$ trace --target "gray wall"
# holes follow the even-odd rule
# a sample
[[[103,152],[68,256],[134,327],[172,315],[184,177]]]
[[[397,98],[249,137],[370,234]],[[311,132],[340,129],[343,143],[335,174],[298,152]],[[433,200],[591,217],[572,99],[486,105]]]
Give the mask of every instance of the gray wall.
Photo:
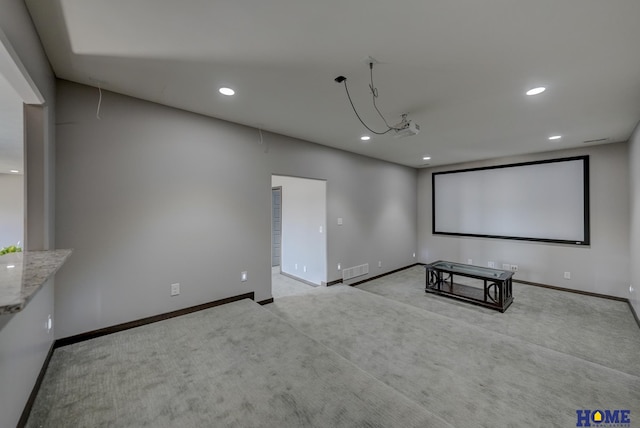
[[[24,181],[22,175],[14,174],[0,174],[0,248],[10,245],[15,244],[20,241],[22,247],[24,240]]]
[[[441,259],[466,263],[470,258],[475,265],[487,266],[488,261],[494,261],[499,269],[505,263],[519,265],[516,279],[628,298],[630,260],[629,254],[629,177],[628,146],[626,142],[577,149],[543,153],[532,155],[489,160],[444,167],[424,169],[420,171],[418,179],[418,208],[420,259],[425,262]],[[431,235],[431,172],[540,160],[581,155],[590,155],[590,191],[591,245],[587,247],[494,239]],[[571,280],[564,279],[564,271],[571,272]]]
[[[27,232],[32,234],[35,240],[52,246],[53,240],[53,190],[52,169],[54,133],[55,80],[28,13],[22,0],[0,0],[0,27],[43,96],[48,107],[40,110],[45,113],[41,123],[32,125],[43,127],[39,129],[31,128],[27,122],[27,134],[40,132],[41,138],[31,140],[35,147],[30,147],[29,152],[38,154],[37,158],[26,156],[27,174],[27,192],[34,203],[27,206],[28,221],[26,226]],[[36,295],[24,311],[18,314],[0,316],[0,426],[14,427],[17,423],[53,340],[53,335],[48,333],[45,327],[48,315],[53,313],[53,284],[50,280]]]
[[[281,271],[318,285],[326,281],[326,182],[321,180],[313,180],[293,177],[273,176],[272,181],[272,187],[282,187],[282,230]]]
[[[56,300],[57,337],[63,337],[255,290],[257,301],[271,298],[271,174],[327,180],[327,221],[328,281],[340,278],[336,263],[349,266],[383,260],[383,268],[371,270],[374,275],[411,264],[416,246],[416,170],[266,132],[262,142],[258,130],[103,91],[101,121],[94,116],[99,94],[96,89],[59,80],[57,112],[56,240],[60,248],[74,248],[74,254],[57,275]],[[181,296],[169,297],[170,283],[181,282]],[[249,281],[240,282],[240,272],[247,270]],[[343,227],[335,224],[338,217],[345,219]]]
[[[630,283],[634,290],[629,294],[629,298],[638,316],[640,316],[640,263],[637,262],[640,260],[640,124],[639,122],[630,140],[629,166],[630,172],[630,190],[631,196],[630,201],[631,205],[630,248],[630,260],[634,261],[631,265],[630,275],[631,277]]]

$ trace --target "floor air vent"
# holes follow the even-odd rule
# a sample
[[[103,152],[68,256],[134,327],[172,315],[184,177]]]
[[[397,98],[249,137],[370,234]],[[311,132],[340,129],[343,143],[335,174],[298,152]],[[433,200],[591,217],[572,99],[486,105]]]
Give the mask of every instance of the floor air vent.
[[[343,280],[348,280],[360,276],[365,275],[369,273],[369,265],[367,264],[360,265],[344,269],[342,270],[343,276]]]

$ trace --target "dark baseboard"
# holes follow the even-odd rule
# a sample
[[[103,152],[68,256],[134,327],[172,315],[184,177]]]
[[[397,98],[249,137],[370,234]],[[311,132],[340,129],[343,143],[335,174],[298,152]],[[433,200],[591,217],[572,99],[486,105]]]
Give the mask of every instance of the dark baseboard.
[[[326,285],[327,287],[339,284],[343,282],[342,278],[337,280],[331,281],[326,283]]]
[[[96,330],[65,338],[55,340],[52,344],[36,381],[19,420],[16,428],[21,428],[25,427],[52,356],[55,349],[65,346],[133,328],[206,309],[241,300],[248,298],[255,301],[254,291],[240,295],[227,298],[158,315],[145,318],[138,320]],[[263,304],[273,302],[273,299],[267,299],[258,303]]]
[[[20,418],[17,425],[17,428],[22,428],[26,426],[29,416],[41,385],[55,348],[55,340],[51,345],[42,367],[40,371],[30,395],[26,403]]]
[[[639,328],[640,328],[640,318],[634,308],[630,300],[627,299],[627,304],[628,302],[631,311]]]
[[[405,270],[411,268],[415,266],[422,265],[421,263],[415,263],[408,266],[397,269],[387,272],[383,274],[377,275],[361,281],[356,282],[351,284],[346,284],[354,287],[367,282],[389,275]]]
[[[271,298],[257,302],[258,304],[263,305],[269,304],[274,302],[274,298]]]
[[[640,318],[634,308],[629,299],[620,297],[584,291],[549,285],[514,279],[513,282],[515,282],[549,289],[583,295],[594,297],[602,298],[615,301],[626,302],[629,306],[631,312],[639,328],[640,328]]]
[[[64,338],[56,340],[54,344],[54,348],[58,348],[103,336],[156,322],[218,306],[247,298],[255,300],[254,292],[244,294],[223,299],[166,313],[108,327]]]
[[[627,302],[628,299],[620,297],[613,296],[591,292],[579,290],[572,289],[561,287],[538,283],[520,280],[513,279],[513,282],[545,288],[577,294],[585,295],[593,297],[605,298],[606,299],[618,301]]]

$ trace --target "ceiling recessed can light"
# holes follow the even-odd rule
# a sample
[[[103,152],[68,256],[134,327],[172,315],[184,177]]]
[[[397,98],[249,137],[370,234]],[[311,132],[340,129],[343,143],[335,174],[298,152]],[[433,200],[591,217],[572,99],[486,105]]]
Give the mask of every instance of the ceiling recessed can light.
[[[219,90],[220,93],[227,96],[231,96],[235,94],[235,92],[233,89],[226,87],[221,87]]]
[[[425,156],[424,155],[423,160],[427,161],[425,160],[429,160],[432,158],[429,156]]]
[[[370,140],[371,137],[367,135],[364,135],[359,138],[363,141],[367,141]]]
[[[526,94],[527,95],[531,96],[532,95],[536,95],[541,93],[545,91],[547,89],[544,87],[535,87],[537,88],[533,88],[527,91]]]
[[[558,140],[562,138],[560,135],[556,135],[549,137],[549,140]]]

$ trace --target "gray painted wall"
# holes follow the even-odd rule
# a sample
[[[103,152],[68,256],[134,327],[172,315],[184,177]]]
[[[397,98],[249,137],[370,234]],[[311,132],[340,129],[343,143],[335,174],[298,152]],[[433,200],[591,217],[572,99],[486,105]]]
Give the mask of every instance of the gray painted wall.
[[[327,223],[328,281],[338,279],[337,262],[345,266],[383,261],[383,267],[372,269],[371,276],[411,264],[416,246],[416,170],[270,133],[261,141],[258,130],[103,91],[101,120],[96,119],[97,89],[59,80],[57,111],[56,241],[61,248],[74,248],[74,254],[57,275],[56,294],[57,337],[63,337],[255,290],[257,300],[270,299],[271,203],[271,174],[327,180]],[[181,282],[181,296],[169,297],[170,283]],[[240,272],[247,270],[249,281],[240,282]],[[343,227],[335,224],[338,217],[345,219]]]
[[[321,180],[312,180],[293,177],[273,176],[272,181],[273,187],[282,187],[282,254],[281,271],[318,285],[326,281],[326,182]]]
[[[43,96],[49,107],[41,110],[45,113],[42,123],[34,126],[43,126],[37,147],[32,147],[31,153],[39,152],[37,159],[27,156],[26,160],[27,172],[27,190],[33,201],[39,202],[37,212],[33,212],[35,206],[27,206],[28,221],[26,227],[28,233],[37,229],[39,236],[33,232],[40,242],[53,245],[53,186],[52,174],[53,170],[55,81],[37,34],[33,27],[31,19],[22,0],[0,0],[0,27]],[[49,281],[34,297],[25,310],[18,314],[0,316],[0,426],[15,427],[53,341],[53,334],[48,334],[45,326],[49,314],[53,314],[54,297],[53,282]],[[36,131],[27,125],[26,133]]]
[[[631,285],[635,291],[629,293],[629,299],[639,317],[640,315],[640,263],[637,262],[640,260],[640,124],[639,122],[630,140],[629,166],[630,174],[630,214],[631,218],[630,235],[630,260],[635,261],[631,263],[630,278]]]
[[[24,181],[22,175],[13,174],[0,174],[0,248],[10,245],[15,244],[20,240],[21,246],[24,241]]]
[[[629,167],[627,142],[574,149],[468,163],[445,167],[424,169],[419,172],[418,183],[418,208],[420,259],[425,262],[441,259],[465,263],[472,258],[473,264],[487,266],[488,261],[494,261],[499,269],[505,263],[519,265],[516,279],[628,298],[630,260],[629,255]],[[494,239],[431,235],[431,176],[432,172],[557,158],[590,154],[590,189],[591,245],[587,247]],[[571,272],[571,280],[564,279],[564,271]]]

